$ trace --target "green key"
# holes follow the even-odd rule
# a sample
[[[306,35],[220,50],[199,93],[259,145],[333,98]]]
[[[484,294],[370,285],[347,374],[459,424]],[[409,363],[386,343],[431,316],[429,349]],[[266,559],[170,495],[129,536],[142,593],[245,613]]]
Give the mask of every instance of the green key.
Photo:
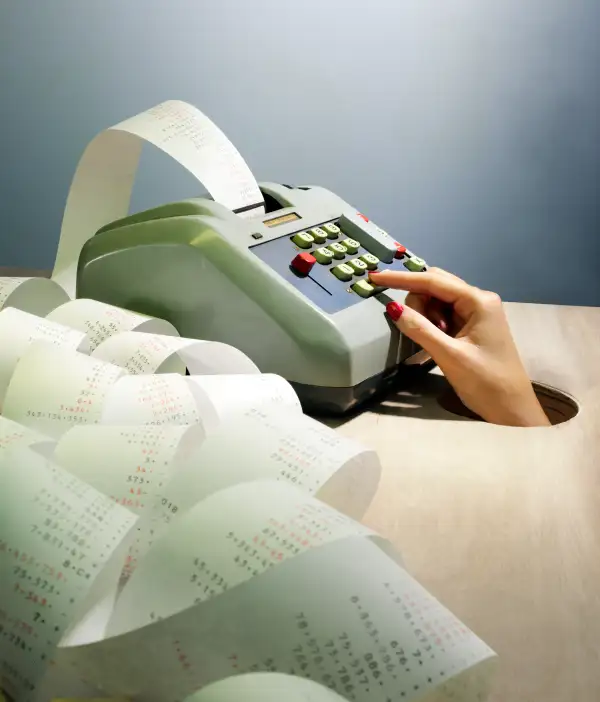
[[[326,224],[321,227],[326,231],[328,238],[332,239],[336,239],[340,235],[341,231],[339,227],[332,223]]]
[[[301,248],[307,249],[311,247],[315,240],[312,235],[307,232],[302,232],[297,234],[292,237],[292,242]]]
[[[354,258],[347,263],[353,268],[353,269],[357,275],[362,275],[367,269],[367,264],[363,261],[358,258]]]
[[[367,298],[374,294],[376,288],[364,279],[355,283],[351,286],[352,290],[362,297]]]
[[[370,253],[360,256],[360,260],[364,261],[369,270],[375,270],[380,262],[379,258],[374,255]]]
[[[335,258],[337,259],[341,259],[345,257],[347,253],[346,247],[339,243],[331,243],[328,248],[332,251]]]
[[[320,247],[322,248],[316,249],[313,253],[313,255],[320,264],[330,264],[334,256],[333,252],[329,248],[325,247]]]
[[[339,279],[343,281],[349,281],[353,276],[354,271],[349,265],[345,264],[339,264],[331,269],[332,273]]]
[[[327,238],[327,234],[321,227],[316,227],[308,231],[313,237],[316,243],[321,244],[325,242]]]
[[[426,264],[424,260],[416,256],[412,256],[405,261],[404,264],[405,267],[414,272],[421,272],[425,268]]]
[[[347,238],[341,242],[348,250],[349,254],[356,254],[360,246],[359,242],[351,238]]]

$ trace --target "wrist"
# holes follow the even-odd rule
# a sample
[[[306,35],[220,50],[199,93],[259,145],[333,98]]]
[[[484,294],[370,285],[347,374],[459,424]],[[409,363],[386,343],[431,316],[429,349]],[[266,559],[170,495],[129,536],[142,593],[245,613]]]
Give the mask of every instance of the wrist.
[[[509,398],[505,398],[505,402],[499,403],[494,407],[487,414],[489,415],[483,418],[490,423],[508,426],[521,427],[532,427],[551,426],[551,422],[548,418],[533,389],[530,385],[528,391]]]

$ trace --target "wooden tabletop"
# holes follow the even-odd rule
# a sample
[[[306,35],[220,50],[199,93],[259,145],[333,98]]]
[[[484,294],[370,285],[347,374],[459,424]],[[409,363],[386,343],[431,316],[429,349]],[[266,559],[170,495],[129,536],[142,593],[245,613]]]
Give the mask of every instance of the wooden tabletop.
[[[438,399],[447,386],[441,374],[434,374],[408,391],[391,396],[377,406],[340,425],[338,430],[377,449],[384,467],[380,489],[364,521],[394,543],[404,555],[407,566],[417,579],[499,653],[501,663],[491,702],[593,702],[600,699],[600,309],[521,304],[507,304],[513,331],[531,378],[571,394],[577,401],[580,412],[570,421],[548,428],[515,428],[494,426],[456,416],[440,407]]]

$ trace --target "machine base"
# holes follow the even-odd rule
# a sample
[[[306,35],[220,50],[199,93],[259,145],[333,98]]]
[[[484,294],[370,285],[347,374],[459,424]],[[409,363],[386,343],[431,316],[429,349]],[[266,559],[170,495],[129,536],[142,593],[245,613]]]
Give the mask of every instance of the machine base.
[[[307,414],[315,416],[341,416],[359,408],[368,402],[378,400],[393,388],[397,389],[413,383],[416,378],[430,371],[436,365],[431,359],[425,362],[413,365],[400,365],[393,372],[388,371],[369,378],[353,387],[329,387],[308,385],[291,382],[292,386],[299,397],[303,410]]]

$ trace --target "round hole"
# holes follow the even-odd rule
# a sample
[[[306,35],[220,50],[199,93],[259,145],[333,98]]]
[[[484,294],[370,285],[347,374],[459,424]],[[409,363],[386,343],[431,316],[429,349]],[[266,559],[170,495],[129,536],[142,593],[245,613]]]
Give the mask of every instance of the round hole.
[[[552,425],[557,425],[573,419],[579,412],[579,406],[576,400],[566,393],[555,388],[538,382],[532,384],[537,397]],[[482,421],[480,417],[465,406],[452,388],[448,388],[443,394],[438,397],[438,402],[441,407],[452,414],[477,421]]]

